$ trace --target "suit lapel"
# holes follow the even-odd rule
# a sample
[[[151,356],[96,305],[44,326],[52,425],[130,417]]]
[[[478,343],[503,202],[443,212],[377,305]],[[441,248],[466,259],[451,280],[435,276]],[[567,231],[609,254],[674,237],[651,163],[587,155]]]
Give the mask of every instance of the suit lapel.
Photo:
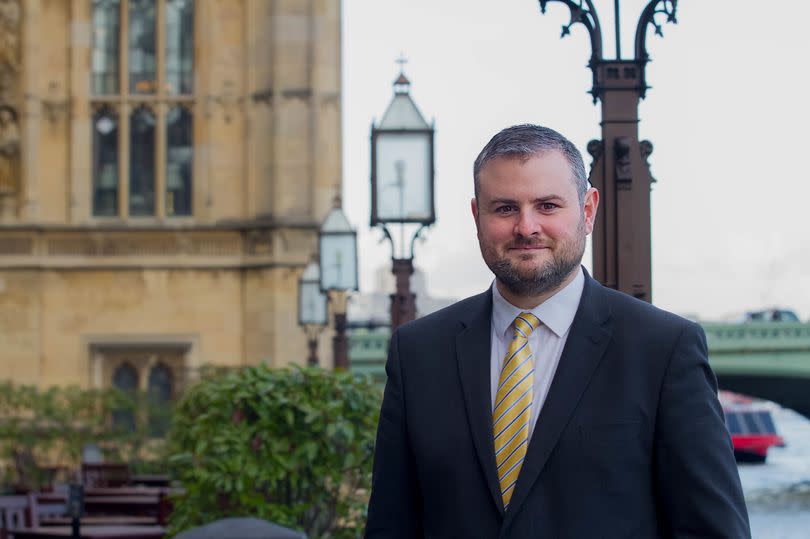
[[[461,321],[464,327],[456,337],[456,348],[459,372],[464,395],[469,425],[477,455],[494,502],[503,514],[503,505],[497,478],[492,431],[490,366],[491,346],[491,321],[492,301],[491,290],[476,297],[476,302],[465,313],[464,317]]]
[[[537,421],[506,517],[507,521],[517,513],[543,468],[577,405],[602,357],[610,339],[609,310],[603,296],[600,284],[590,278],[586,272],[583,294],[546,400]]]

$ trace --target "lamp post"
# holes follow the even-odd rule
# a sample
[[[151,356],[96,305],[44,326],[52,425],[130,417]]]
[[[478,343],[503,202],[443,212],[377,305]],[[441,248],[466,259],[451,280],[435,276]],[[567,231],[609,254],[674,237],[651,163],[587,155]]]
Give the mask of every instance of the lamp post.
[[[299,324],[304,330],[307,337],[308,349],[307,365],[316,367],[319,363],[317,353],[318,337],[328,322],[327,305],[327,297],[321,289],[320,280],[320,269],[317,262],[313,260],[305,269],[299,281]]]
[[[319,234],[320,290],[328,294],[328,299],[332,306],[335,334],[333,341],[333,356],[335,368],[349,369],[348,342],[346,334],[346,312],[349,292],[358,289],[357,243],[356,232],[351,227],[340,205],[340,201],[338,197],[333,208],[327,216],[321,227]]]
[[[602,139],[588,142],[587,150],[593,158],[589,180],[601,193],[601,208],[597,215],[593,235],[593,276],[605,285],[649,302],[651,298],[650,188],[654,180],[650,172],[648,158],[654,149],[650,141],[638,141],[638,104],[647,94],[645,71],[649,58],[646,48],[646,34],[651,25],[657,35],[662,35],[662,21],[676,23],[677,0],[650,0],[643,9],[636,27],[633,59],[621,58],[620,0],[614,0],[616,47],[616,59],[603,58],[600,22],[592,0],[538,0],[544,14],[548,3],[558,2],[568,6],[571,15],[570,22],[562,27],[562,37],[568,35],[572,26],[578,23],[585,27],[590,37],[591,57],[588,65],[593,75],[592,97],[594,102],[602,101]]]
[[[396,290],[391,296],[391,330],[416,317],[415,294],[410,291],[410,277],[414,271],[413,261],[414,243],[425,228],[435,222],[434,195],[434,126],[426,122],[410,95],[410,82],[401,70],[393,85],[395,94],[378,126],[371,122],[371,226],[380,226],[392,249],[392,269],[396,282]],[[400,64],[404,64],[404,59],[399,59]]]

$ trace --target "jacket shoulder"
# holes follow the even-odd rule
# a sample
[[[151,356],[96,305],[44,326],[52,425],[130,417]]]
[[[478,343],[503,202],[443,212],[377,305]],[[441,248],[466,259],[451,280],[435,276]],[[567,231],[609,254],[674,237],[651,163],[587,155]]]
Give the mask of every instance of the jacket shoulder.
[[[638,324],[642,327],[648,328],[653,327],[669,328],[678,331],[688,327],[695,329],[700,328],[700,325],[681,316],[619,291],[614,290],[595,283],[599,289],[599,293],[610,306],[614,319],[620,323],[633,324]]]
[[[403,336],[413,337],[417,336],[421,337],[437,333],[443,333],[457,329],[462,320],[469,319],[471,313],[479,312],[485,309],[491,309],[491,292],[488,290],[480,294],[466,298],[448,306],[412,321],[408,322],[397,328],[396,332]]]

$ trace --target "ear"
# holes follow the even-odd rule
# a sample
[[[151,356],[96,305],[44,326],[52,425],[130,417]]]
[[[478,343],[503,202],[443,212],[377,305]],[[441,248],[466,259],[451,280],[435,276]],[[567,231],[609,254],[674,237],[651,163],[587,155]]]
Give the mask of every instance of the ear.
[[[471,210],[473,217],[477,224],[478,218],[478,211],[477,200],[474,196],[471,200]]]
[[[597,212],[599,200],[599,193],[597,189],[592,187],[585,193],[583,207],[584,221],[585,219],[586,234],[592,234],[594,223]]]

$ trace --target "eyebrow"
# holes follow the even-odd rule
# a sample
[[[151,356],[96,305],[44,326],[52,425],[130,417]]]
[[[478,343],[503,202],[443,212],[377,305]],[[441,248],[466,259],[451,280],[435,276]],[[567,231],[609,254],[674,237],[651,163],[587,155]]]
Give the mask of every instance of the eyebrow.
[[[558,195],[548,195],[550,196],[541,197],[534,199],[532,203],[542,203],[558,201],[561,202],[565,202],[564,198]],[[503,198],[495,198],[489,202],[489,205],[506,204],[514,204],[517,202],[513,199]]]

